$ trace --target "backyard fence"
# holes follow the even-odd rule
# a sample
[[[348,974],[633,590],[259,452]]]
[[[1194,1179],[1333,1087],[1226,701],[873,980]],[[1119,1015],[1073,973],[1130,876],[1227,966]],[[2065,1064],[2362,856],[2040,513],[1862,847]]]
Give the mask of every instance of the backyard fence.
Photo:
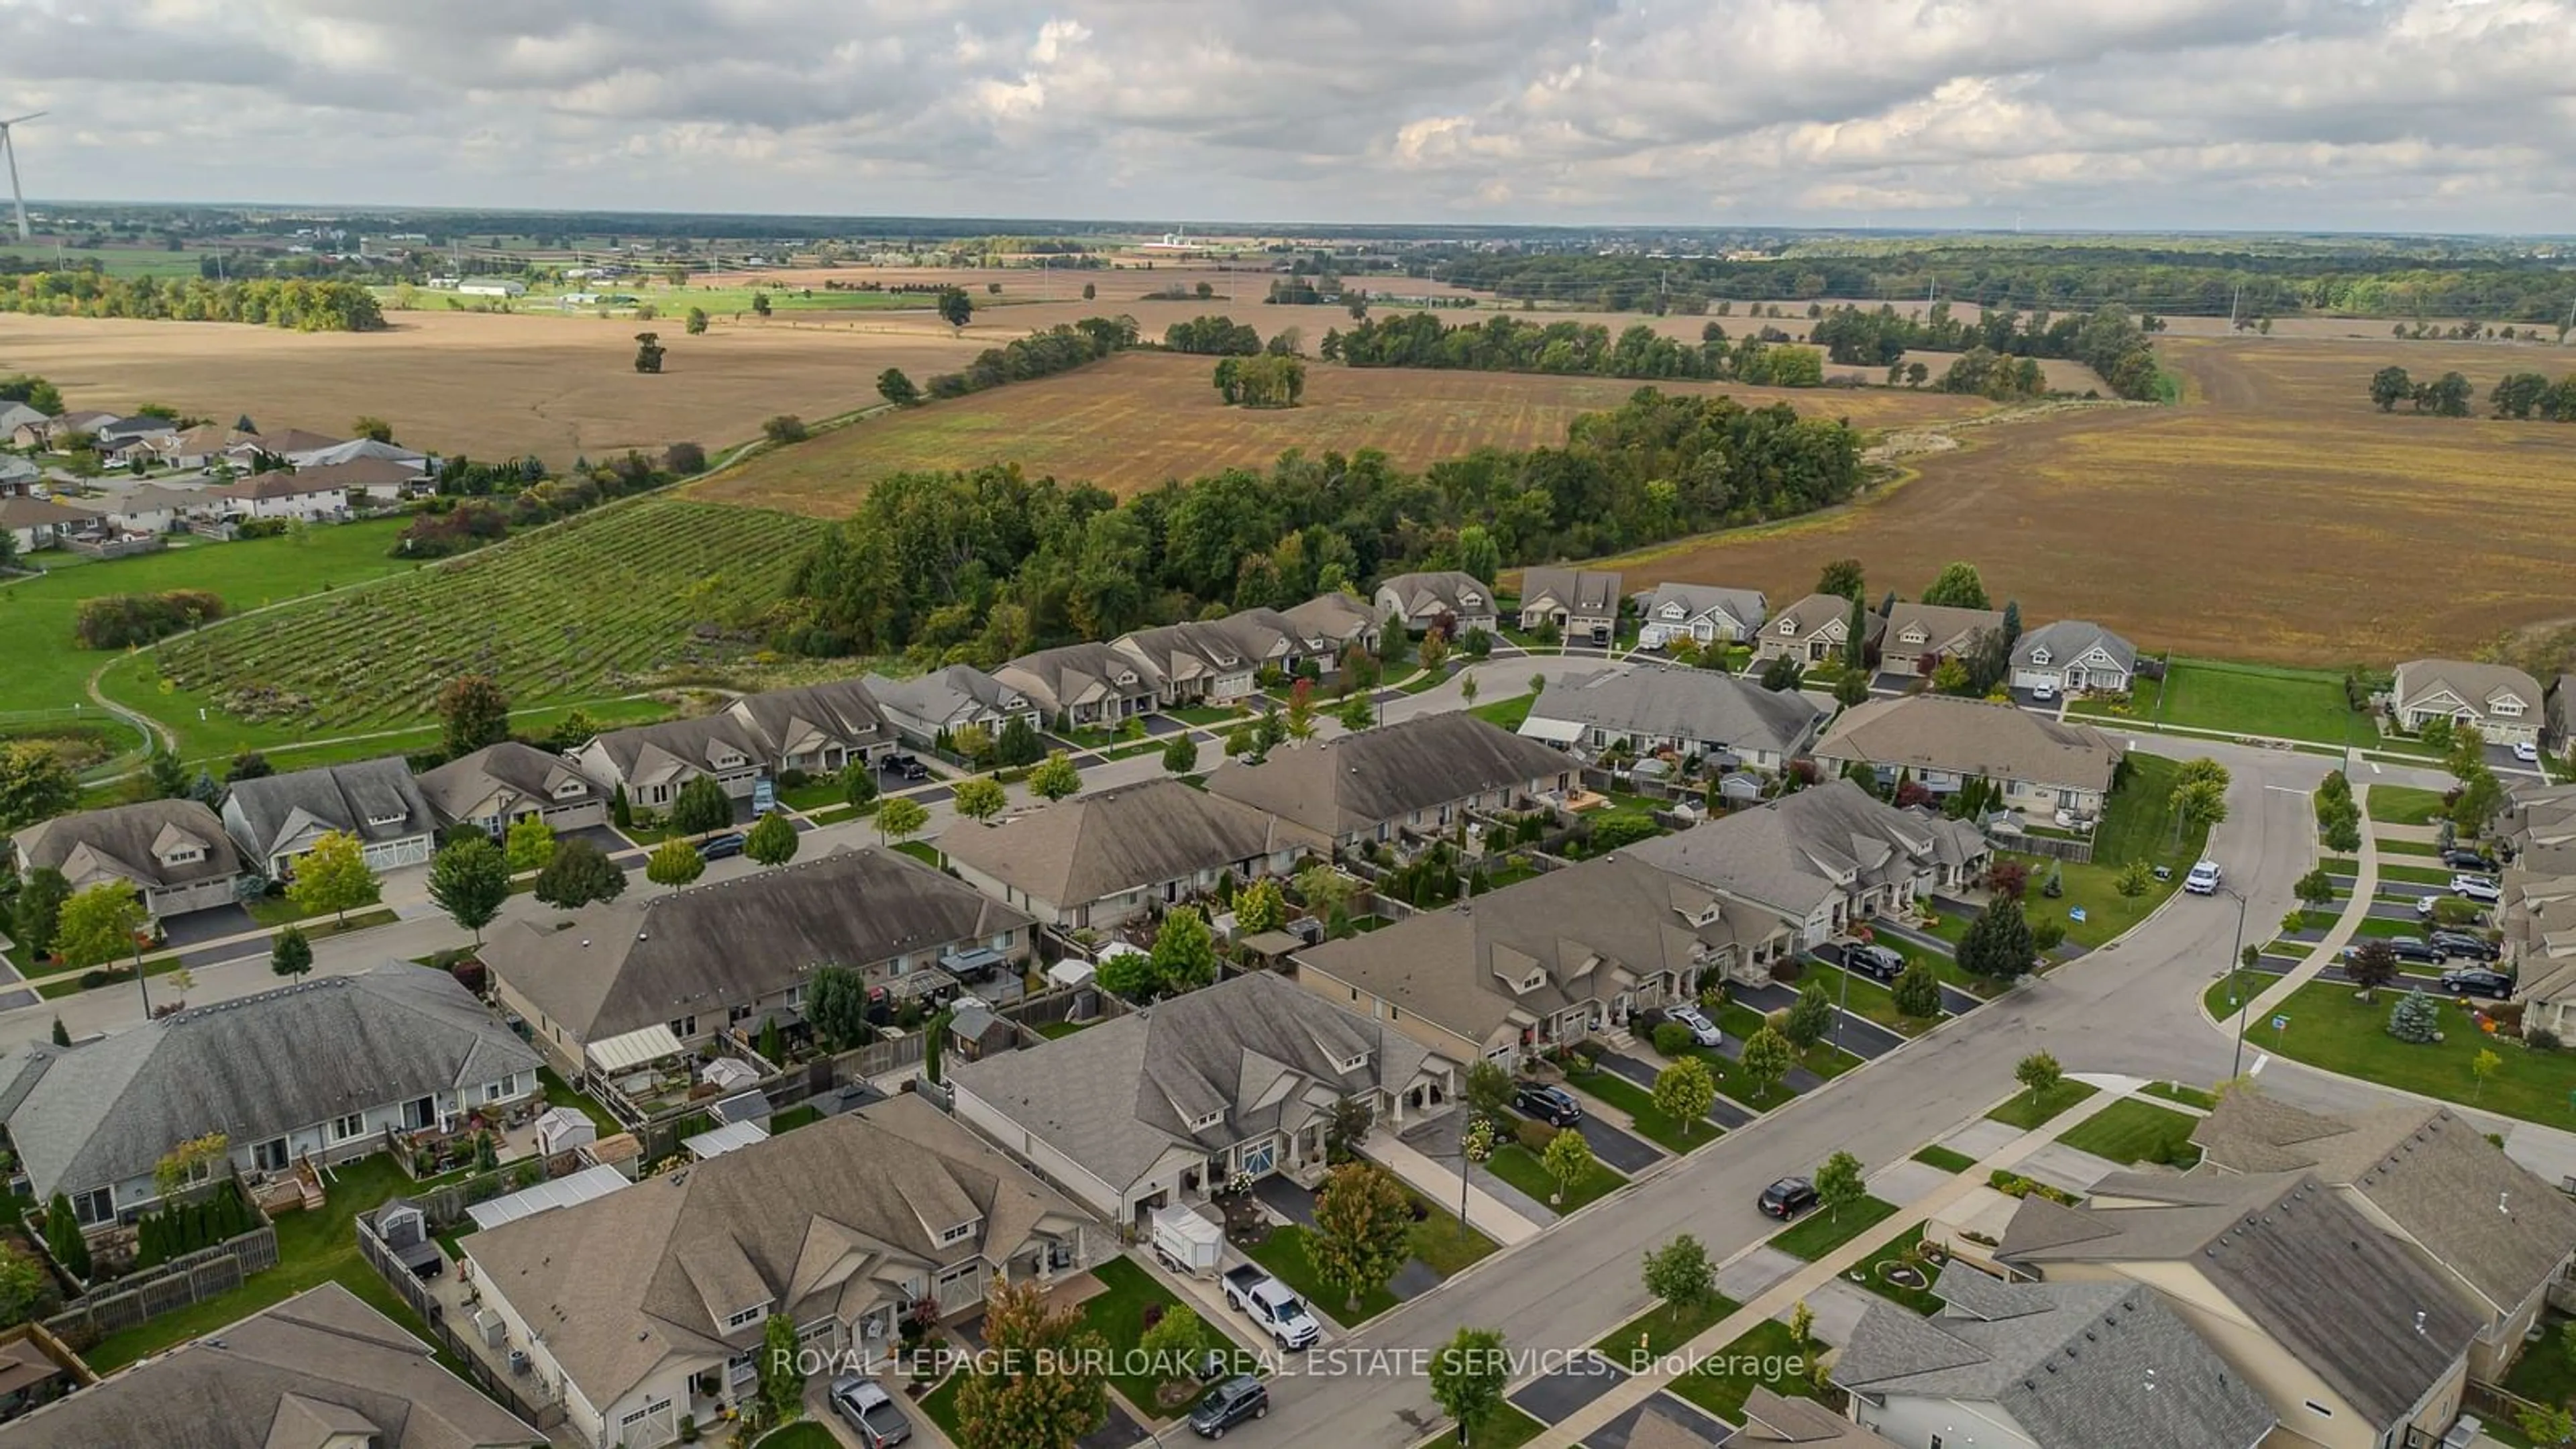
[[[264,1223],[251,1231],[100,1286],[67,1303],[61,1311],[43,1321],[43,1327],[59,1337],[80,1344],[92,1344],[113,1333],[138,1326],[240,1286],[250,1274],[274,1267],[279,1259],[274,1227]]]
[[[368,1215],[361,1214],[354,1225],[361,1256],[417,1317],[434,1345],[448,1354],[451,1366],[461,1366],[469,1380],[488,1397],[540,1430],[550,1431],[564,1422],[567,1414],[559,1398],[531,1394],[525,1389],[546,1387],[532,1375],[525,1381],[496,1371],[475,1348],[452,1329],[445,1316],[445,1310],[425,1282],[408,1269],[376,1233]]]
[[[2087,864],[2093,860],[2093,846],[2091,841],[2025,833],[1989,835],[1990,843],[1998,847],[2070,863]]]

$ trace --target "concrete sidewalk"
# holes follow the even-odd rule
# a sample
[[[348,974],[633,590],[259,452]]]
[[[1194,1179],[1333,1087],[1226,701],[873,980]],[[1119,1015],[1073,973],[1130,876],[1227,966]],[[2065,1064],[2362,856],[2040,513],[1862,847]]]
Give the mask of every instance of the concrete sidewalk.
[[[2322,939],[2316,942],[2305,959],[2256,995],[2242,1013],[2249,1022],[2265,1019],[2283,1002],[2329,967],[2352,942],[2362,921],[2367,918],[2378,884],[2379,852],[2367,809],[2367,795],[2373,786],[2366,782],[2356,788],[2355,800],[2363,816],[2353,889],[2340,916]]]
[[[1372,1138],[1365,1146],[1365,1152],[1396,1173],[1399,1178],[1435,1203],[1454,1202],[1460,1185],[1458,1171],[1419,1152],[1388,1132]],[[1537,1235],[1540,1227],[1471,1183],[1466,1190],[1467,1217],[1472,1226],[1506,1248]]]

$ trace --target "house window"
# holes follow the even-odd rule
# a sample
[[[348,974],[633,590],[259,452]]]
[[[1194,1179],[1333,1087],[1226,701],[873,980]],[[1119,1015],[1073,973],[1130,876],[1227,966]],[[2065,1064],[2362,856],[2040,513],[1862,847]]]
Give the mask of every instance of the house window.
[[[674,1035],[684,1039],[697,1035],[697,1020],[694,1014],[670,1021],[667,1025]]]
[[[162,856],[163,864],[174,866],[194,863],[204,859],[203,851],[192,849],[179,849]]]
[[[977,1229],[981,1219],[971,1219],[965,1222],[947,1229],[940,1234],[939,1241],[943,1246],[956,1243],[972,1237]]]
[[[364,1115],[360,1113],[342,1116],[333,1120],[330,1126],[332,1142],[343,1142],[362,1136],[365,1130]]]
[[[507,1093],[507,1082],[494,1082],[485,1084],[483,1091],[483,1101],[488,1104],[501,1101]]]
[[[74,1200],[75,1217],[80,1223],[91,1224],[106,1222],[113,1217],[112,1188],[101,1187],[78,1195]]]
[[[1192,1121],[1189,1128],[1193,1131],[1206,1130],[1215,1127],[1222,1119],[1222,1111],[1209,1113]]]
[[[724,1325],[728,1330],[746,1327],[761,1320],[765,1316],[766,1302],[728,1315]]]

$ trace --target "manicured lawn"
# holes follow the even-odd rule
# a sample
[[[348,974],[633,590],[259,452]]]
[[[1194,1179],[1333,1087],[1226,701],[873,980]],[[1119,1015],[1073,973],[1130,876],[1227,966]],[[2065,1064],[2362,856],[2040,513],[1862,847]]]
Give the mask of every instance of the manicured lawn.
[[[2442,792],[2415,787],[2385,784],[2372,784],[2367,788],[2366,803],[2368,818],[2374,822],[2407,825],[2430,825],[2445,804]]]
[[[1522,695],[1478,704],[1468,712],[1504,729],[1517,731],[1526,718],[1538,697],[1534,695]]]
[[[1785,1396],[1815,1399],[1817,1394],[1803,1370],[1813,1362],[1814,1348],[1797,1343],[1785,1324],[1766,1320],[1711,1356],[1701,1368],[1677,1378],[1669,1387],[1677,1396],[1730,1423],[1742,1423],[1744,1404],[1754,1386],[1763,1386]],[[1777,1368],[1777,1373],[1763,1375],[1765,1368]]]
[[[1361,1296],[1355,1309],[1344,1290],[1327,1281],[1306,1251],[1307,1230],[1297,1225],[1274,1226],[1260,1244],[1244,1247],[1246,1254],[1299,1294],[1311,1308],[1344,1325],[1354,1327],[1393,1307],[1398,1300],[1383,1288]]]
[[[1399,692],[1408,695],[1418,695],[1438,686],[1447,680],[1450,667],[1444,664],[1444,669],[1437,671],[1418,671],[1415,676],[1399,686]]]
[[[1930,1144],[1912,1154],[1912,1160],[1955,1174],[1973,1168],[1976,1160],[1966,1154],[1939,1144]]]
[[[1799,1056],[1796,1063],[1830,1080],[1860,1063],[1858,1056],[1823,1043]],[[1765,1016],[1751,1007],[1729,1000],[1714,1018],[1723,1031],[1740,1041],[1763,1027]],[[1766,1099],[1765,1105],[1776,1105],[1791,1092],[1784,1084],[1774,1089],[1773,1095]],[[1704,1057],[1715,1058],[1715,1052],[1701,1052]],[[1721,1078],[1721,1090],[1726,1092],[1725,1078]],[[1719,1059],[1711,1062],[1713,1070],[1719,1063]]]
[[[1206,726],[1233,722],[1245,717],[1244,711],[1238,707],[1186,706],[1164,709],[1162,713],[1193,725]]]
[[[550,1066],[541,1065],[539,1069],[540,1083],[549,1106],[571,1106],[587,1116],[603,1138],[625,1130],[623,1126],[600,1102],[573,1088]]]
[[[1864,1197],[1835,1211],[1820,1208],[1770,1237],[1769,1245],[1804,1261],[1816,1261],[1898,1211],[1895,1205],[1869,1195]]]
[[[2503,1387],[2514,1394],[2548,1405],[2563,1404],[2576,1395],[2576,1363],[2568,1355],[2570,1320],[2552,1314],[2543,1320],[2543,1338],[2527,1347],[2504,1379]]]
[[[1737,1310],[1740,1305],[1721,1294],[1712,1293],[1703,1303],[1678,1310],[1660,1303],[1604,1336],[1593,1346],[1598,1354],[1622,1367],[1641,1366],[1676,1350]]]
[[[1426,1215],[1414,1224],[1410,1238],[1413,1256],[1445,1280],[1498,1250],[1496,1242],[1471,1226],[1462,1229],[1454,1213],[1454,1205],[1448,1210],[1417,1193],[1414,1198],[1427,1210]]]
[[[2123,1164],[2171,1163],[2181,1167],[2198,1156],[2189,1143],[2196,1120],[2189,1115],[2130,1097],[2114,1103],[2059,1137],[2063,1145]]]
[[[1870,978],[1857,975],[1834,966],[1814,962],[1808,966],[1808,979],[1821,981],[1838,1006],[1845,1007],[1853,1014],[1904,1036],[1915,1035],[1934,1024],[1933,1020],[1907,1016],[1899,1010],[1888,987]]]
[[[1560,1203],[1553,1200],[1557,1190],[1554,1179],[1545,1171],[1538,1156],[1515,1143],[1501,1143],[1485,1165],[1498,1178],[1562,1215],[1571,1213],[1624,1184],[1626,1179],[1614,1169],[1595,1161],[1587,1177],[1575,1184]]]
[[[2064,1080],[2036,1098],[2027,1090],[2020,1091],[2009,1101],[1988,1113],[1987,1118],[2027,1130],[2034,1129],[2095,1094],[2096,1088],[2080,1081]]]
[[[2289,1020],[2279,1033],[2265,1020],[2250,1024],[2250,1044],[2328,1070],[2560,1128],[2576,1126],[2570,1095],[2576,1088],[2576,1053],[2530,1051],[2511,1039],[2491,1038],[2479,1030],[2474,1014],[2445,997],[2440,1014],[2444,1041],[2425,1044],[2402,1042],[2385,1030],[2398,993],[2383,989],[2374,1003],[2363,1003],[2348,984],[2317,982],[2298,989],[2275,1013]],[[2493,1050],[2503,1063],[2481,1090],[2471,1066],[2481,1050]]]
[[[1187,1311],[1172,1294],[1136,1263],[1122,1257],[1099,1262],[1091,1271],[1105,1290],[1083,1301],[1081,1308],[1087,1325],[1102,1336],[1111,1352],[1112,1364],[1123,1364],[1135,1353],[1144,1331],[1147,1308],[1157,1306],[1164,1312]],[[1156,1381],[1151,1375],[1111,1372],[1109,1382],[1148,1421],[1171,1416],[1155,1400]]]
[[[1033,1029],[1042,1037],[1050,1040],[1063,1038],[1077,1033],[1093,1023],[1086,1022],[1056,1021],[1036,1025]]]
[[[2401,840],[2381,837],[2376,840],[2377,850],[2383,855],[2437,857],[2440,849],[2431,842]]]
[[[2341,676],[2335,672],[2293,670],[2201,660],[2174,660],[2163,684],[2160,714],[2139,708],[2137,717],[2194,728],[2296,739],[2332,745],[2368,740],[2368,729],[2356,722],[2346,700]]]
[[[2025,916],[2033,923],[2054,920],[2065,928],[2067,941],[2097,948],[2141,920],[2179,888],[2187,868],[2199,858],[2206,842],[2206,828],[2183,829],[2177,844],[2170,801],[2180,762],[2139,752],[2128,757],[2134,769],[2130,781],[2110,798],[2096,833],[2094,862],[2059,864],[2035,857],[2017,857],[2030,867],[2032,884],[2024,899]],[[2170,879],[2151,882],[2146,892],[2134,899],[2121,897],[2115,886],[2123,866],[2134,859],[2169,868]],[[2053,868],[2062,869],[2063,895],[2055,900],[2042,896],[2041,886]],[[1965,920],[1947,921],[1934,933],[1953,941],[1965,933]],[[2079,909],[2086,919],[2073,919]]]
[[[2454,873],[2444,868],[2388,862],[2383,860],[2378,867],[2377,876],[2381,881],[2423,885],[2447,886]]]
[[[260,897],[245,904],[245,909],[259,926],[274,928],[295,924],[300,925],[308,937],[317,940],[327,936],[388,923],[396,918],[389,909],[355,909],[347,915],[345,925],[335,912],[312,917],[304,916],[284,895]]]
[[[963,1443],[962,1426],[958,1408],[958,1399],[966,1374],[960,1372],[951,1374],[943,1383],[916,1402],[922,1413],[941,1428],[951,1443]]]
[[[907,840],[894,844],[893,849],[928,864],[935,869],[943,867],[944,860],[940,852],[933,846],[925,842]]]
[[[784,1426],[757,1440],[757,1449],[840,1449],[839,1443],[829,1428],[809,1420]]]
[[[1505,1402],[1496,1409],[1466,1442],[1467,1449],[1517,1449],[1535,1439],[1545,1431],[1546,1426],[1515,1406]],[[1460,1444],[1453,1426],[1422,1441],[1422,1449],[1443,1449]]]
[[[2154,1082],[2140,1089],[2141,1094],[2200,1108],[2204,1111],[2214,1110],[2218,1100],[2213,1093],[2171,1082]]]
[[[1655,1107],[1649,1092],[1615,1073],[1604,1070],[1570,1079],[1572,1086],[1629,1115],[1633,1129],[1677,1156],[1718,1139],[1723,1130],[1715,1123],[1704,1118],[1688,1124],[1668,1116]]]
[[[1844,1275],[1851,1282],[1853,1273],[1861,1274],[1858,1284],[1875,1294],[1925,1317],[1938,1312],[1943,1302],[1929,1291],[1928,1283],[1938,1272],[1937,1266],[1929,1263],[1909,1263],[1906,1256],[1920,1247],[1924,1225],[1918,1224],[1910,1228],[1863,1263]],[[1890,1281],[1888,1273],[1910,1267],[1924,1277],[1927,1287],[1915,1288]]]

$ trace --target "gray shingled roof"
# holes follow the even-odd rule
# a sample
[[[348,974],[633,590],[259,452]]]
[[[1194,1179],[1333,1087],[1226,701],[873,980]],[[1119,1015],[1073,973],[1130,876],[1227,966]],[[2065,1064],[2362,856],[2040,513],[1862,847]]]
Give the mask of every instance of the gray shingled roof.
[[[1627,670],[1606,672],[1576,684],[1559,683],[1542,692],[1529,709],[1529,718],[1566,721],[1620,735],[1695,739],[1720,743],[1734,749],[1793,753],[1805,744],[1827,711],[1800,693],[1770,691],[1718,671],[1641,664]]]
[[[1143,886],[1183,878],[1289,848],[1275,819],[1264,812],[1165,777],[1063,800],[993,826],[960,825],[941,837],[940,846],[951,858],[1058,907],[1071,907]]]
[[[2173,1263],[2196,1270],[2267,1333],[2376,1425],[2394,1424],[2455,1366],[2481,1324],[2440,1272],[2312,1174],[2282,1173],[2223,1180],[2116,1176],[2095,1186],[2096,1197],[2144,1199],[2137,1206],[2066,1208],[2033,1197],[2017,1210],[1996,1256],[2018,1267],[2044,1268],[2052,1262]],[[2025,1231],[2028,1216],[2039,1231]]]
[[[2500,693],[2517,697],[2524,709],[2518,719],[2536,726],[2541,722],[2544,700],[2542,688],[2528,673],[2513,666],[2463,660],[2428,658],[2402,662],[2393,673],[2392,696],[2402,709],[2440,690],[2447,690],[2481,715],[2486,714],[2489,700]]]
[[[547,1437],[438,1365],[425,1345],[337,1283],[327,1282],[0,1427],[0,1449],[103,1449],[108,1446],[150,1446],[155,1449],[294,1449],[325,1443],[327,1430],[368,1434],[377,1449],[514,1449],[547,1444]]]
[[[83,1046],[34,1048],[52,1059],[5,1120],[38,1199],[149,1175],[171,1145],[213,1131],[224,1131],[236,1145],[257,1142],[356,1111],[532,1072],[540,1059],[445,972],[394,961],[364,973],[323,978],[158,1019]]]
[[[596,736],[590,746],[606,758],[620,779],[632,783],[665,779],[689,771],[714,774],[712,749],[721,743],[757,765],[766,758],[766,745],[757,732],[730,710],[708,716],[668,721],[605,732]]]
[[[505,741],[465,755],[416,777],[419,790],[445,821],[456,822],[497,794],[514,796],[542,807],[560,808],[598,801],[606,793],[578,769],[554,754],[516,741]],[[580,784],[582,793],[558,797],[554,790],[567,780]]]
[[[844,680],[745,695],[733,702],[728,712],[747,720],[766,742],[772,757],[811,753],[827,743],[853,748],[882,743],[889,737],[878,706],[861,679]]]
[[[1848,622],[1853,601],[1839,595],[1816,593],[1804,597],[1774,614],[1768,622],[1767,633],[1775,639],[1805,640],[1833,623]],[[1864,611],[1863,622],[1864,643],[1878,639],[1884,630],[1887,621],[1874,612]],[[1783,634],[1779,626],[1785,621],[1794,622],[1794,633]]]
[[[1231,760],[1208,778],[1208,790],[1265,810],[1322,835],[1337,837],[1447,803],[1562,776],[1575,768],[1565,755],[1463,712],[1444,712],[1324,740],[1284,745],[1258,765]]]
[[[748,1001],[788,990],[821,964],[863,967],[904,953],[928,959],[942,948],[1027,927],[1032,919],[899,852],[871,847],[839,850],[763,872],[510,924],[491,934],[482,954],[487,965],[556,1023],[592,1042],[720,1004]]]
[[[1844,711],[1813,749],[1818,760],[1861,761],[1880,766],[1959,773],[1963,775],[2107,792],[2121,752],[2100,730],[2080,723],[2063,723],[2008,704],[1927,694],[1870,700]]]
[[[2270,1404],[2147,1286],[2121,1282],[2007,1284],[1954,1264],[1943,1270],[1933,1289],[1946,1303],[1929,1320],[1895,1304],[1872,1302],[1834,1363],[1833,1380],[1858,1394],[1919,1396],[1998,1406],[2043,1449],[2252,1449],[2277,1421]]]
[[[145,801],[64,815],[23,828],[11,838],[19,859],[26,869],[47,868],[63,871],[77,886],[95,870],[165,886],[180,886],[240,873],[241,861],[220,820],[205,805],[190,799]],[[205,848],[205,860],[173,867],[162,864],[154,848],[173,830],[193,839]]]
[[[1266,1132],[1296,1130],[1345,1097],[1376,1089],[1400,1091],[1412,1082],[1432,1053],[1394,1028],[1352,1014],[1276,975],[1256,972],[1193,991],[1062,1039],[951,1068],[952,1081],[1116,1188],[1124,1189],[1175,1146],[1203,1154]],[[1216,1127],[1193,1131],[1189,1121],[1210,1112],[1224,1113]],[[1341,1065],[1365,1051],[1368,1061],[1354,1069]]]
[[[1905,653],[1908,649],[1930,652],[1946,648],[1963,649],[1979,632],[2002,629],[2003,611],[1899,601],[1888,614],[1884,646],[1890,657],[1918,658]],[[1926,638],[1912,645],[1903,641],[1907,630],[1918,625]]]
[[[1751,1449],[1755,1446],[1802,1445],[1812,1449],[1897,1449],[1892,1441],[1811,1399],[1788,1397],[1758,1383],[1749,1393],[1742,1408],[1746,1426],[1724,1441],[1726,1449]],[[1629,1449],[1693,1449],[1708,1442],[1659,1414],[1650,1406],[1629,1439]]]
[[[1379,625],[1379,618],[1367,602],[1344,593],[1326,593],[1282,611],[1283,615],[1301,631],[1338,642],[1345,642]]]
[[[1684,877],[1801,918],[1842,890],[1833,873],[1857,872],[1857,889],[1908,878],[1928,863],[1961,864],[1988,849],[1972,825],[1886,805],[1847,781],[1837,779],[1678,833],[1640,842],[1626,852]]]
[[[1576,617],[1608,617],[1619,609],[1621,576],[1615,571],[1553,567],[1534,567],[1523,571],[1520,598],[1523,609],[1548,598]]]
[[[1669,581],[1657,585],[1650,593],[1638,596],[1639,613],[1646,622],[1686,622],[1712,610],[1721,610],[1751,631],[1758,629],[1767,617],[1767,597],[1759,590]],[[1679,603],[1689,612],[1682,621],[1664,621],[1660,611],[1667,603]]]
[[[2015,642],[2010,656],[2013,666],[2064,667],[2098,645],[2125,671],[2135,671],[2136,651],[2129,642],[2097,624],[2080,620],[2063,620],[2023,633]],[[2050,655],[2050,666],[2033,666],[2034,655],[2044,647]]]
[[[936,722],[971,716],[985,710],[1004,714],[1029,707],[1027,697],[974,666],[959,664],[901,681],[877,674],[865,675],[866,686],[882,705],[920,719]]]
[[[1494,590],[1473,576],[1459,570],[1410,572],[1382,578],[1377,589],[1395,591],[1403,617],[1410,620],[1438,612],[1475,616],[1492,615],[1496,609]],[[1461,602],[1472,595],[1476,603]]]
[[[398,756],[318,767],[238,782],[231,787],[227,810],[237,808],[248,829],[247,845],[263,863],[308,826],[351,834],[371,844],[435,831],[436,823],[407,763]],[[368,822],[389,817],[392,823],[380,826]]]
[[[1160,684],[1154,667],[1106,643],[1086,642],[1033,652],[1007,661],[993,672],[998,681],[1025,694],[1049,715],[1112,697],[1133,697],[1151,693]]]

